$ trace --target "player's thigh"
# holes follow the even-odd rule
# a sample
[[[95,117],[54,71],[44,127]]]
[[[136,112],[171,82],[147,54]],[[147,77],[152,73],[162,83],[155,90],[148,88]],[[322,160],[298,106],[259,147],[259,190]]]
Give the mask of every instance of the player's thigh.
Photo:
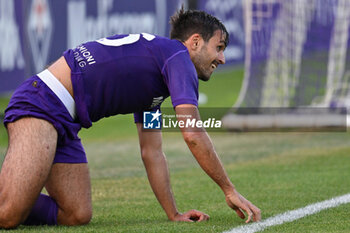
[[[57,133],[52,124],[44,120],[29,117],[20,119],[7,125],[9,137],[9,146],[1,169],[0,178],[0,212],[5,212],[10,215],[15,213],[23,219],[29,212],[36,199],[43,187],[49,175],[55,153],[57,142]]]
[[[91,188],[89,171],[87,163],[57,163],[52,166],[51,172],[47,181],[45,187],[49,194],[57,203],[60,209],[58,218],[60,219],[60,215],[66,215],[64,217],[75,215],[79,218],[87,218],[91,215],[92,211],[91,198]]]

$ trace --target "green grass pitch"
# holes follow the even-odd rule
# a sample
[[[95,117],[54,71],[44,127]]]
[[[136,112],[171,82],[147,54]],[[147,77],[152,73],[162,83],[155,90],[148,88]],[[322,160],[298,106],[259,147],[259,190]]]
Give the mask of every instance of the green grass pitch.
[[[81,135],[88,157],[92,180],[93,218],[89,225],[78,227],[27,227],[21,226],[13,232],[221,232],[245,224],[226,204],[222,192],[199,167],[184,143],[180,133],[164,133],[164,149],[169,164],[173,189],[179,210],[198,209],[212,216],[208,222],[198,223],[175,223],[168,221],[149,186],[140,157],[137,135],[132,116],[127,115],[108,118],[97,123],[91,129],[81,131]],[[262,209],[263,219],[288,211],[350,192],[350,133],[297,133],[210,133],[217,150],[231,179],[242,194]],[[268,228],[263,232],[348,232],[350,228],[348,217],[350,210],[350,203],[333,209],[329,209],[293,222]],[[217,106],[224,107],[231,106],[238,94],[243,76],[242,70],[227,70],[216,74],[210,82],[200,84],[200,91],[206,93],[209,99],[207,106]],[[4,128],[0,126],[0,163],[5,153],[7,140]],[[3,97],[0,101],[0,109],[4,109],[8,99]],[[170,106],[169,100],[165,105]]]

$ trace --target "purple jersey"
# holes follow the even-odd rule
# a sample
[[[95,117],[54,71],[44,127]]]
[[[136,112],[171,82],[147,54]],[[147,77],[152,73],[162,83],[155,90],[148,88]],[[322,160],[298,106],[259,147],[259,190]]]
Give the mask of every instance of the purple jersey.
[[[91,123],[108,116],[139,112],[157,107],[170,95],[174,107],[181,104],[191,104],[198,105],[198,79],[196,71],[186,47],[179,41],[143,33],[141,34],[117,35],[99,40],[85,43],[76,48],[65,51],[64,56],[72,72],[72,81],[78,117],[84,127],[90,127]]]

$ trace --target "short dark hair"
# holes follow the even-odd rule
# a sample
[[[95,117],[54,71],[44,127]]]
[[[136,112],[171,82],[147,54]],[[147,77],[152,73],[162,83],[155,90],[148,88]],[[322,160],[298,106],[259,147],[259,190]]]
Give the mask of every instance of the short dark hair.
[[[211,37],[213,36],[215,31],[220,30],[225,34],[225,48],[229,42],[229,35],[225,27],[221,21],[215,17],[203,11],[195,10],[184,10],[183,5],[170,19],[171,29],[170,34],[170,38],[179,40],[183,42],[187,40],[190,36],[196,33],[200,34],[205,42],[208,42]]]

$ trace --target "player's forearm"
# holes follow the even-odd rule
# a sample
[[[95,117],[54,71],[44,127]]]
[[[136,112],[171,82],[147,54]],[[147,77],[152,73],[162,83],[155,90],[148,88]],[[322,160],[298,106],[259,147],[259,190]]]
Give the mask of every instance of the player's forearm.
[[[227,175],[219,158],[209,137],[205,131],[202,132],[190,133],[191,136],[185,136],[185,140],[189,148],[201,167],[220,187],[226,195],[230,194],[234,190],[234,186],[231,182]]]
[[[162,152],[150,153],[143,154],[143,163],[144,163],[150,184],[155,195],[170,220],[174,220],[175,217],[178,213],[175,202],[174,197],[171,190],[169,174],[168,168],[165,156]]]

